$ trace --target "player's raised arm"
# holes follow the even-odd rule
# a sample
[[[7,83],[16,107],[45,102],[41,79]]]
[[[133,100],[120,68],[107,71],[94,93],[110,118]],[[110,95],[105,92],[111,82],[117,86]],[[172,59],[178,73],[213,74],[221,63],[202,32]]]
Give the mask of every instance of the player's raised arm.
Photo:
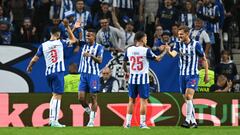
[[[63,23],[66,28],[69,35],[69,38],[70,44],[76,43],[77,40],[76,39],[69,25],[69,23],[67,19],[65,19],[64,18]]]
[[[168,54],[172,57],[176,57],[178,53],[176,52],[178,51],[172,50],[171,52],[171,47],[167,45],[166,48]]]

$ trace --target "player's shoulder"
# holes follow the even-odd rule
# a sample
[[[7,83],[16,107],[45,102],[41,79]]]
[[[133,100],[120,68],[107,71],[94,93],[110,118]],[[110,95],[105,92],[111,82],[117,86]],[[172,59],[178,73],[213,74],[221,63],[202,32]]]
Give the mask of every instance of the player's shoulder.
[[[200,42],[194,39],[192,39],[193,44],[200,45]]]
[[[98,43],[96,43],[96,47],[101,49],[105,47],[101,44],[99,43]]]

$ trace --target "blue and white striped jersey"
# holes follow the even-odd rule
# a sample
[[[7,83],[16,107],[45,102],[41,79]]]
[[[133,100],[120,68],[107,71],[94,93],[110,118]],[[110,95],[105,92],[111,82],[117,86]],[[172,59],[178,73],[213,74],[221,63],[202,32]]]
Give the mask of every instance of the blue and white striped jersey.
[[[113,0],[113,7],[122,8],[133,9],[133,0]]]
[[[198,75],[198,61],[199,57],[203,57],[205,54],[201,45],[198,41],[192,40],[191,41],[189,44],[186,44],[181,42],[177,42],[173,49],[174,50],[178,52],[180,59],[179,65],[180,69],[180,75]]]
[[[125,53],[124,60],[125,61],[129,61],[130,63],[130,74],[129,81],[127,81],[131,84],[148,84],[149,82],[149,63],[148,59],[153,59],[157,56],[148,48],[139,46],[130,46]]]
[[[213,5],[211,6],[203,6],[198,10],[198,14],[200,14],[208,17],[211,16],[215,17],[216,18],[220,18],[220,11],[218,6],[217,5]],[[219,33],[219,24],[220,20],[218,19],[217,21],[217,19],[214,21],[210,21],[203,18],[202,18],[205,22],[205,28],[207,31],[208,32]]]
[[[185,25],[189,27],[189,28],[193,28],[194,24],[194,19],[195,21],[196,17],[193,13],[189,13],[185,12],[181,14],[180,18],[180,22]]]
[[[90,45],[87,43],[86,42],[83,46],[82,51],[79,67],[79,71],[80,73],[84,73],[96,75],[100,75],[99,66],[100,65],[91,58],[92,57],[85,57],[82,55],[86,52],[88,52],[92,54],[93,56],[98,57],[98,56],[103,57],[103,53],[104,51],[103,46],[97,43],[94,43],[94,45]]]
[[[39,57],[43,55],[44,55],[44,57],[46,65],[46,69],[45,74],[46,76],[56,72],[61,72],[65,71],[64,58],[64,51],[63,53],[64,48],[68,46],[69,45],[69,41],[58,39],[60,40],[50,40],[45,42],[40,45],[36,54]]]

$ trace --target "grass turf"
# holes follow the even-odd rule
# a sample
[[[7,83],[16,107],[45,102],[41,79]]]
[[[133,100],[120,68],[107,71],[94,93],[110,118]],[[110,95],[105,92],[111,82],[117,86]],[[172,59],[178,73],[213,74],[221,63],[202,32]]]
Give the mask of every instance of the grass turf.
[[[127,134],[132,135],[155,135],[159,134],[164,135],[231,135],[231,134],[235,135],[239,134],[240,130],[240,127],[223,126],[219,127],[207,126],[200,126],[199,128],[195,129],[185,129],[180,127],[170,126],[165,126],[151,127],[151,129],[140,129],[137,127],[133,127],[129,129],[124,129],[123,127],[111,126],[107,126],[103,127],[96,127],[92,128],[82,127],[70,127],[62,128],[40,127],[39,128],[33,127],[28,127],[20,128],[12,127],[4,128],[0,128],[0,135],[123,135]]]

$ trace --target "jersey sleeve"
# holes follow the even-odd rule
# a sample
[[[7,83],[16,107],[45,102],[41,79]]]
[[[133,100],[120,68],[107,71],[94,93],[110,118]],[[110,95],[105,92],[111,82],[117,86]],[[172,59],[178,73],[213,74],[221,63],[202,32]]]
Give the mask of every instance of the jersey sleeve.
[[[40,45],[36,54],[36,56],[41,57],[43,54],[43,50],[42,45]]]
[[[176,42],[174,45],[173,50],[177,52],[179,52],[180,44],[180,42]]]
[[[203,39],[205,43],[210,43],[210,38],[206,31],[203,31],[202,33]]]
[[[126,50],[124,55],[124,59],[122,60],[127,61],[128,61],[127,50]]]
[[[72,47],[71,46],[69,39],[65,40],[61,39],[63,40],[60,40],[63,45],[64,48],[68,47]]]
[[[205,55],[202,45],[198,42],[196,42],[196,52],[198,56],[203,57]]]
[[[156,55],[149,49],[147,49],[147,55],[146,53],[147,58],[152,59],[156,58]]]
[[[103,57],[103,55],[104,51],[103,46],[99,46],[97,52],[97,57],[100,57],[98,56]]]

